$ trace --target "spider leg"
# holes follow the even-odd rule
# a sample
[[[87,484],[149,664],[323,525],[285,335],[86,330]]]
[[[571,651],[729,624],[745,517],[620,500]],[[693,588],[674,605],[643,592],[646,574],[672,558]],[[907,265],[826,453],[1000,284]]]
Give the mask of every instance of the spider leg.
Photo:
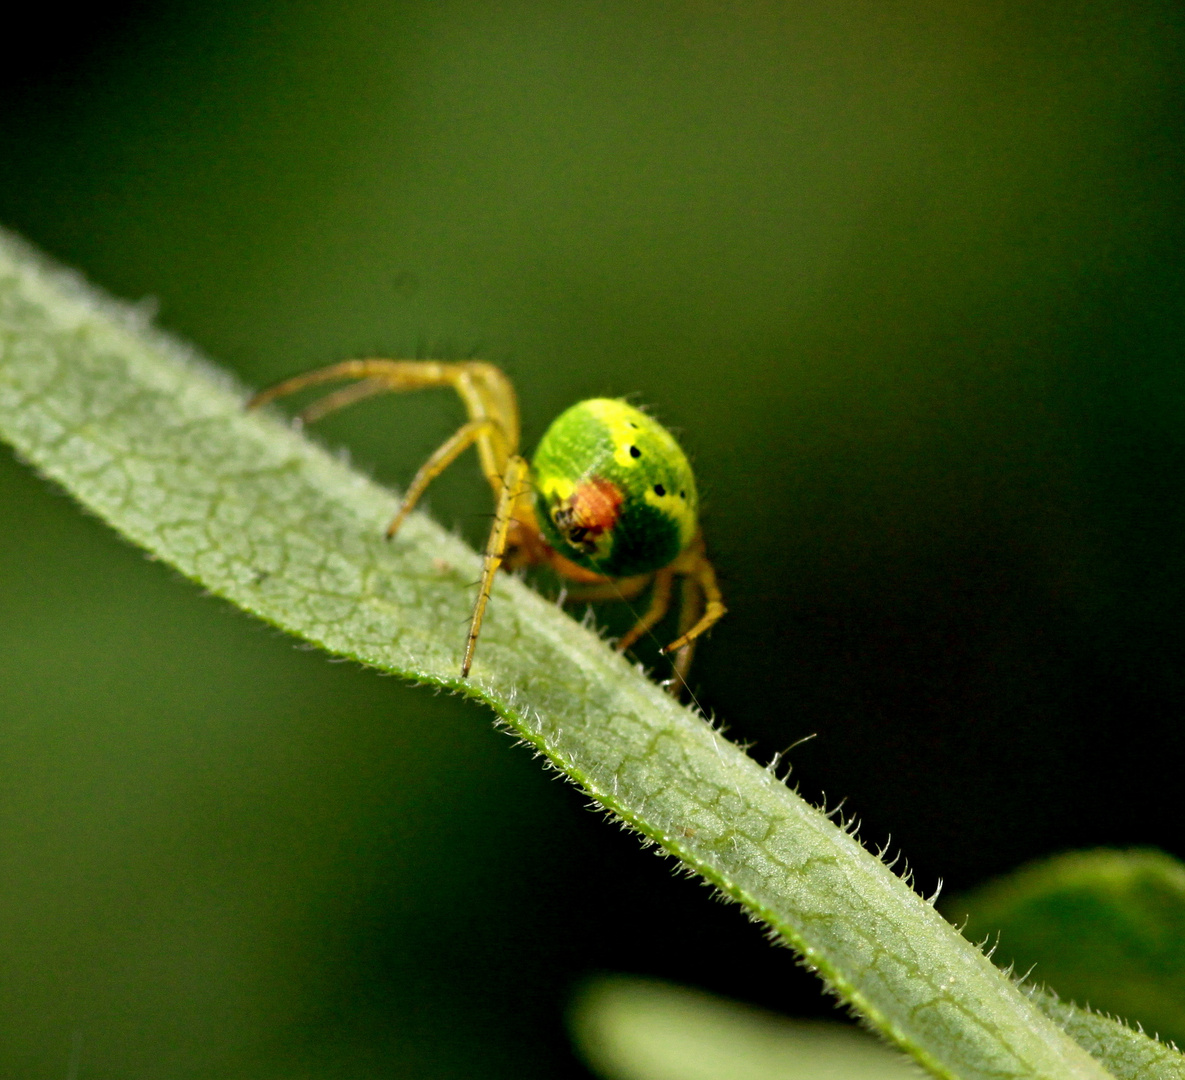
[[[699,621],[704,609],[703,592],[695,576],[684,576],[681,583],[680,614],[678,629],[680,636],[684,635]],[[696,648],[697,640],[690,640],[674,654],[673,671],[673,678],[668,684],[668,691],[679,698],[687,685],[687,678]]]
[[[529,467],[524,458],[515,454],[509,460],[503,480],[493,524],[486,545],[478,594],[475,602],[461,670],[462,679],[468,676],[495,577],[504,555],[508,533],[516,504],[526,493]]]
[[[312,421],[329,412],[382,392],[403,392],[434,387],[452,387],[464,403],[470,421],[491,420],[501,429],[501,439],[492,426],[483,430],[475,440],[483,472],[495,494],[499,494],[509,458],[517,452],[520,430],[517,403],[512,385],[499,369],[487,363],[474,361],[456,362],[398,360],[372,358],[343,361],[289,378],[259,392],[247,404],[252,409],[313,386],[341,380],[361,380],[360,386],[336,391],[306,409],[305,419]]]
[[[497,441],[503,438],[501,430],[496,421],[488,418],[479,420],[472,420],[463,425],[438,448],[418,470],[406,492],[399,510],[388,527],[386,534],[388,539],[393,538],[432,480],[438,476],[466,449],[484,436],[495,437]]]
[[[693,625],[663,649],[664,653],[677,652],[700,636],[727,613],[718,584],[714,568],[704,552],[701,538],[685,553],[687,560],[686,565],[680,566],[676,563],[675,570],[694,583],[702,595],[705,605],[703,613]]]
[[[347,379],[381,379],[387,389],[396,389],[392,384],[394,376],[390,368],[398,368],[402,362],[377,360],[348,360],[305,372],[281,381],[256,393],[248,402],[247,409],[253,410],[280,398],[288,396],[309,387]]]
[[[318,399],[299,413],[298,418],[302,424],[310,424],[333,412],[363,400],[389,391],[389,386],[381,379],[369,378],[333,392]]]
[[[567,601],[576,603],[621,600],[628,601],[639,595],[653,579],[651,573],[606,581],[572,589],[567,594]]]
[[[653,628],[669,612],[674,574],[669,567],[657,571],[653,576],[653,586],[648,607],[632,628],[618,641],[616,648],[618,652],[624,652],[628,649]]]

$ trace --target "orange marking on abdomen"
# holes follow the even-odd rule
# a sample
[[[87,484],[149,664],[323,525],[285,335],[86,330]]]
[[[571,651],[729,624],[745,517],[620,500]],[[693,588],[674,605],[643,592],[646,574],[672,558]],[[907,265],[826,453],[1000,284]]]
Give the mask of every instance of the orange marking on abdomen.
[[[597,476],[576,486],[571,495],[554,508],[551,515],[552,522],[568,544],[587,555],[595,554],[601,536],[616,525],[624,498],[619,488],[610,481]]]
[[[619,488],[610,481],[597,476],[575,487],[570,500],[574,523],[582,525],[593,535],[599,535],[615,526],[624,497]]]

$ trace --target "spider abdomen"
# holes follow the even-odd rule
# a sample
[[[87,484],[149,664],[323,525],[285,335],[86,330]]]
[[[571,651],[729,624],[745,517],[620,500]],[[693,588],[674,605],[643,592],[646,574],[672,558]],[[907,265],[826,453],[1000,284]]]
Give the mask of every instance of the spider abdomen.
[[[533,460],[536,507],[540,528],[546,540],[563,556],[585,568],[613,578],[644,574],[669,566],[691,542],[697,531],[698,496],[690,463],[672,435],[656,420],[624,401],[600,398],[578,402],[560,415],[543,436]]]

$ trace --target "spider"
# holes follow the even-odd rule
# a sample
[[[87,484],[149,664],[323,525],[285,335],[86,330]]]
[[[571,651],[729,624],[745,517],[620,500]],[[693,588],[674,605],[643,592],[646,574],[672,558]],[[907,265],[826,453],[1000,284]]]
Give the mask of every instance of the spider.
[[[675,578],[681,579],[678,637],[661,651],[674,655],[674,677],[667,685],[676,696],[685,684],[696,640],[727,612],[697,522],[698,497],[692,468],[672,435],[653,418],[622,400],[598,398],[578,402],[556,418],[542,438],[531,466],[519,452],[520,428],[516,396],[507,375],[491,363],[361,359],[337,363],[291,377],[257,393],[247,405],[252,409],[309,387],[342,380],[354,380],[310,404],[299,416],[307,423],[374,395],[451,386],[463,401],[469,418],[426,461],[415,475],[385,535],[392,539],[431,482],[470,446],[474,446],[497,503],[461,666],[461,677],[468,677],[497,569],[544,565],[576,586],[570,600],[630,600],[650,588],[648,607],[615,646],[623,653],[658,624],[671,607]]]

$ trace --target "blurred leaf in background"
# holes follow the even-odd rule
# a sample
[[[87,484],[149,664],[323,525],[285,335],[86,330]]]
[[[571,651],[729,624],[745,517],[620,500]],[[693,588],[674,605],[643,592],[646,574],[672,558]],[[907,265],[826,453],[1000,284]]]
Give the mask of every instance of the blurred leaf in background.
[[[994,960],[1015,965],[1021,974],[1031,968],[1031,981],[1048,986],[1064,999],[1121,1017],[1167,1040],[1185,1044],[1185,866],[1178,860],[1154,850],[1072,852],[1034,863],[950,901],[943,908],[957,922],[968,919],[967,934],[973,938],[999,938]]]
[[[794,1021],[689,989],[653,981],[618,976],[598,978],[584,986],[575,1001],[570,1022],[578,1048],[596,1072],[609,1080],[908,1080],[922,1078],[923,1072],[901,1053],[880,1043],[874,1036],[836,1022]]]
[[[527,447],[562,408],[585,395],[634,393],[679,431],[694,458],[731,613],[697,657],[696,692],[765,757],[816,731],[793,760],[804,793],[848,796],[874,842],[893,832],[927,890],[938,875],[958,889],[1053,849],[1150,843],[1182,855],[1175,815],[1185,702],[1181,477],[1185,466],[1182,12],[1167,0],[1089,4],[997,2],[540,4],[142,0],[6,84],[0,104],[0,220],[115,294],[159,302],[162,321],[255,384],[347,355],[480,355],[506,366],[522,395]],[[80,1029],[82,1076],[581,1076],[561,1026],[566,989],[593,968],[644,972],[806,1015],[826,1010],[813,981],[750,927],[595,818],[491,729],[486,712],[301,652],[144,560],[7,457],[0,467],[0,862],[0,1074],[60,1078]],[[459,419],[454,402],[434,395],[361,405],[318,428],[380,477],[402,483]],[[436,516],[479,541],[490,502],[476,469],[456,468],[432,493]]]

